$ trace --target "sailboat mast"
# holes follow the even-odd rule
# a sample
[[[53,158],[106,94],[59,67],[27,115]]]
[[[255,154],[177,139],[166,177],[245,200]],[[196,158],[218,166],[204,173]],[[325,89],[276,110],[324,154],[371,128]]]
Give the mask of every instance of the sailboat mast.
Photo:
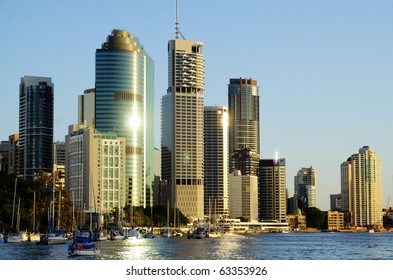
[[[15,179],[14,193],[13,204],[12,220],[11,227],[12,228],[14,227],[14,223],[15,207],[16,194],[17,180],[17,176]]]
[[[34,190],[33,203],[33,222],[32,229],[34,233],[35,230],[35,218],[36,204],[35,206],[36,200],[36,193]]]

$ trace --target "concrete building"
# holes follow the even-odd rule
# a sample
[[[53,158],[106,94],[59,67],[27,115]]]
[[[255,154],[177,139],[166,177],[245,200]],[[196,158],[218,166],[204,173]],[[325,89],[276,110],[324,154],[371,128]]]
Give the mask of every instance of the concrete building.
[[[95,88],[90,88],[92,89],[87,89],[85,90],[83,95],[79,95],[78,98],[78,122],[79,124],[84,123],[88,126],[96,124],[95,123]]]
[[[371,147],[364,146],[359,149],[359,153],[354,154],[341,164],[341,184],[342,206],[342,211],[347,213],[346,220],[351,226],[377,227],[383,225],[382,210],[382,185],[381,162],[379,157]]]
[[[204,182],[205,186],[204,191],[204,209],[205,215],[210,217],[215,220],[225,217],[229,217],[229,161],[228,124],[228,109],[224,106],[205,106],[204,113],[204,142],[205,148],[204,152],[205,170]]]
[[[330,197],[330,210],[335,210],[340,211],[342,207],[342,203],[341,194],[331,194]]]
[[[93,207],[93,212],[106,213],[110,213],[115,209],[121,209],[125,207],[127,194],[125,186],[125,174],[126,170],[125,159],[125,138],[117,136],[115,133],[101,133],[94,129],[94,126],[87,127],[83,124],[69,126],[69,132],[66,138],[66,185],[73,199],[74,205],[79,209],[86,211]],[[89,197],[93,197],[92,202]]]
[[[14,134],[9,136],[9,142],[8,161],[8,172],[9,174],[13,174],[20,175],[19,164],[19,134]]]
[[[286,172],[285,159],[261,159],[259,163],[258,192],[259,215],[259,220],[275,220],[279,222],[287,222],[286,218],[287,206]]]
[[[248,221],[253,222],[258,220],[258,177],[253,175],[242,175],[240,171],[235,171],[229,175],[229,189],[230,187],[229,196],[229,212],[230,218],[238,218],[242,217]]]
[[[337,211],[327,211],[327,222],[328,230],[332,231],[336,231],[344,229],[344,213]]]
[[[204,218],[204,66],[203,43],[199,41],[177,39],[168,41],[168,86],[167,93],[161,98],[161,148],[162,178],[164,186],[167,190],[171,205],[181,210],[183,214],[192,219]]]

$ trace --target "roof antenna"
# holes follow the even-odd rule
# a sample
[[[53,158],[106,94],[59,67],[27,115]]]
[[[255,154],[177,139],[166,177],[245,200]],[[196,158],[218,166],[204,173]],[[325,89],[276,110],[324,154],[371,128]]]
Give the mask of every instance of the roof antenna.
[[[185,38],[180,31],[179,22],[179,17],[178,0],[176,0],[176,17],[175,30],[176,30],[175,34],[175,38],[178,39],[179,39],[179,33],[182,38],[182,39],[186,40]]]

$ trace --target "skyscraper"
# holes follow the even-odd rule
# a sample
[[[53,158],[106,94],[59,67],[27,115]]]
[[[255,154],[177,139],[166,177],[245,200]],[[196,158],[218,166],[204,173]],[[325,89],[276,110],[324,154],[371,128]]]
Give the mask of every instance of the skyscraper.
[[[229,161],[228,130],[228,109],[224,106],[205,106],[204,113],[204,139],[205,153],[204,157],[205,165],[204,182],[205,186],[204,191],[204,209],[205,215],[215,219],[222,217],[229,217],[229,183],[228,179],[229,173]]]
[[[352,226],[383,226],[382,215],[382,184],[381,163],[379,157],[370,146],[365,146],[360,148],[358,154],[354,154],[341,164],[341,189],[342,211],[347,212],[346,218],[348,223]]]
[[[21,78],[19,97],[19,159],[20,171],[25,179],[33,179],[40,171],[52,173],[53,167],[53,124],[54,102],[54,86],[51,79],[47,77],[25,76]]]
[[[259,90],[256,80],[239,78],[240,79],[231,79],[228,88],[229,125],[230,154],[237,150],[241,150],[246,148],[255,153],[260,157],[260,141],[259,108]]]
[[[316,200],[316,174],[315,170],[312,166],[309,168],[302,168],[298,171],[296,176],[294,178],[294,196],[297,201],[298,205],[297,206],[300,210],[304,211],[308,208],[313,207],[317,207]]]
[[[126,138],[126,184],[125,188],[127,205],[147,207],[151,204],[150,200],[154,179],[154,62],[146,52],[138,39],[125,30],[114,29],[103,44],[101,48],[96,50],[96,72],[95,95],[95,128],[100,132],[115,132],[118,136]]]
[[[179,31],[177,23],[176,39],[168,41],[168,87],[166,95],[162,96],[161,105],[161,127],[162,179],[167,187],[169,194],[171,205],[178,208],[187,216],[194,218],[203,218],[204,214],[204,65],[203,42],[182,39],[178,39]]]
[[[95,88],[91,88],[93,89],[87,89],[85,90],[83,95],[79,95],[78,98],[78,124],[84,123],[88,126],[96,124],[95,123]]]
[[[261,159],[259,166],[258,191],[259,217],[260,220],[275,220],[279,222],[286,222],[286,203],[287,205],[286,172],[285,159]]]

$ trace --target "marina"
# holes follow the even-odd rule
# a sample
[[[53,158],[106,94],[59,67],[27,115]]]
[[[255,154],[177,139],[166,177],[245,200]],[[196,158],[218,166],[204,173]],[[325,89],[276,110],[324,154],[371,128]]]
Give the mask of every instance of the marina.
[[[188,239],[186,234],[180,237],[166,238],[159,236],[152,238],[126,239],[113,241],[109,240],[96,242],[101,250],[99,254],[83,256],[70,256],[67,251],[72,241],[67,244],[47,245],[38,245],[34,242],[0,243],[0,260],[69,260],[73,259],[92,260],[393,260],[393,249],[391,245],[393,241],[393,232],[388,232],[371,234],[367,232],[361,233],[320,232],[314,233],[292,232],[288,233],[242,234],[223,234],[221,238]]]

